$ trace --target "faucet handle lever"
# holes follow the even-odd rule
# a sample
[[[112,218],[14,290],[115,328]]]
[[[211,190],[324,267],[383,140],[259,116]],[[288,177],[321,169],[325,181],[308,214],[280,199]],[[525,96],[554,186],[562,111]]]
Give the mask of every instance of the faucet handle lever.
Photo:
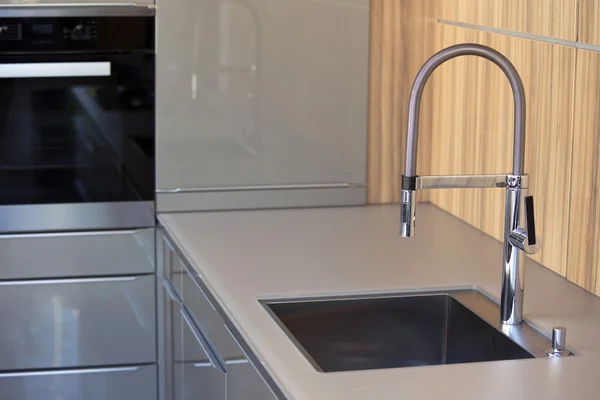
[[[511,244],[528,254],[536,254],[539,250],[540,241],[536,235],[535,220],[534,213],[533,196],[527,196],[525,199],[525,207],[526,229],[518,227],[508,234],[508,239]]]
[[[533,196],[525,196],[525,206],[526,228],[528,240],[528,244],[531,246],[535,246],[537,242],[536,232],[535,221],[534,207]]]

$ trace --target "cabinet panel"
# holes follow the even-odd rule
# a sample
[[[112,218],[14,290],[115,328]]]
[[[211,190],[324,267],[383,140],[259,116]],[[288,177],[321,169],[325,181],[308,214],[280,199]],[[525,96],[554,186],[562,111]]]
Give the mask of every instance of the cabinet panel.
[[[600,150],[600,53],[582,50],[577,50],[577,75],[575,92],[574,123],[573,153],[572,170],[570,216],[568,257],[567,262],[567,278],[581,286],[600,295],[600,197],[598,193],[600,182],[599,164]]]
[[[443,0],[439,18],[483,26],[567,40],[575,41],[577,32],[577,22],[578,0],[489,0],[485,1],[477,0]]]
[[[242,360],[232,361],[227,362],[227,400],[275,400],[276,398],[254,367],[247,359]]]
[[[0,371],[43,369],[86,367],[108,365],[128,365],[155,362],[155,289],[153,276],[113,278],[82,280],[12,282],[0,285],[0,319]]]
[[[203,335],[196,326],[192,326],[193,322],[183,318],[182,333],[183,342],[182,347],[183,351],[181,363],[181,368],[175,368],[175,380],[178,380],[178,373],[182,374],[181,378],[182,382],[181,391],[175,390],[175,399],[180,400],[195,400],[199,399],[214,400],[226,400],[226,383],[227,375],[213,364],[209,359],[203,345],[198,340],[197,335]],[[196,329],[196,334],[191,330]]]
[[[598,23],[600,20],[600,0],[579,0],[579,5],[580,9],[579,16],[579,34],[578,41],[589,44],[600,45],[600,27]]]
[[[3,399],[34,400],[53,400],[57,399],[66,400],[130,400],[134,399],[157,400],[156,371],[156,366],[133,367],[62,371],[44,371],[29,373],[18,373],[0,374],[0,392]]]
[[[369,12],[369,0],[322,2],[306,0],[270,0],[218,1],[170,0],[158,15],[157,46],[157,186],[160,191],[172,189],[199,189],[247,186],[349,183],[364,185],[366,154]],[[312,29],[305,29],[308,20]]]
[[[245,357],[243,353],[237,344],[229,334],[225,325],[224,321],[203,293],[203,292],[194,279],[199,279],[198,275],[193,271],[191,266],[186,266],[187,270],[183,277],[183,302],[209,340],[216,348],[223,360],[238,359]]]
[[[0,236],[0,280],[15,279],[27,279],[31,278],[100,276],[150,273],[154,272],[154,228],[134,231],[112,232],[95,232],[71,234],[8,235]]]

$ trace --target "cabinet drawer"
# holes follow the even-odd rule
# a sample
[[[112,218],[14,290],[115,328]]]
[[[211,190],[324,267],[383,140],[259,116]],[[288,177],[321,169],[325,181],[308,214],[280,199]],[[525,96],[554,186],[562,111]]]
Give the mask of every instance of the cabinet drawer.
[[[154,228],[134,231],[96,232],[73,234],[23,235],[0,235],[0,280],[58,277],[75,277],[121,275],[130,275],[154,272]]]
[[[222,318],[213,306],[204,293],[205,288],[200,282],[200,277],[189,265],[185,265],[182,284],[183,298],[183,302],[211,344],[214,345],[219,354],[224,360],[228,360],[244,358],[244,354],[229,333]]]
[[[92,366],[155,363],[155,295],[154,276],[69,280],[8,282],[0,283],[0,335],[0,371],[88,367]]]
[[[156,368],[152,365],[135,367],[76,370],[46,371],[27,373],[12,373],[0,374],[0,391],[2,399],[35,400],[82,400],[129,400],[136,399],[153,400],[157,399],[156,374]]]
[[[174,382],[181,382],[181,387],[175,386],[175,400],[188,400],[198,399],[225,400],[226,396],[226,382],[227,376],[223,367],[215,357],[212,349],[199,329],[192,320],[191,316],[182,308],[181,314],[183,322],[182,327],[183,331],[182,356],[181,365],[174,369]]]
[[[247,360],[227,361],[227,400],[245,400],[249,399],[258,400],[276,400],[277,398],[270,389],[251,363]]]

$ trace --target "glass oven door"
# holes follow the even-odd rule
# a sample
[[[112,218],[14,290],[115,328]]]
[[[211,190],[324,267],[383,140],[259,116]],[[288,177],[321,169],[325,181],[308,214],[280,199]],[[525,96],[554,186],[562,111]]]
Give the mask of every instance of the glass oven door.
[[[102,208],[115,210],[115,204],[154,201],[154,54],[147,52],[105,54],[0,54],[0,231],[15,231],[15,223],[10,223],[24,206],[52,205],[54,210],[61,209],[67,219],[80,218],[84,211],[70,213],[65,205],[79,205],[76,209],[96,213],[99,207],[83,209],[80,205],[103,203]],[[30,220],[25,230],[58,230],[88,227],[85,222],[64,225],[35,227]],[[112,219],[126,218],[127,211],[118,210]],[[25,209],[31,215],[31,207]],[[132,204],[126,204],[130,211]]]

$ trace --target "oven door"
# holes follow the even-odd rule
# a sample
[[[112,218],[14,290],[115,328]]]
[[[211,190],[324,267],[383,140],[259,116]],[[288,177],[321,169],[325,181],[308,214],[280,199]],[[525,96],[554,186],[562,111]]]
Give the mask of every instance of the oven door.
[[[153,225],[154,173],[154,55],[147,52],[108,54],[56,54],[0,55],[0,232],[129,228]]]

